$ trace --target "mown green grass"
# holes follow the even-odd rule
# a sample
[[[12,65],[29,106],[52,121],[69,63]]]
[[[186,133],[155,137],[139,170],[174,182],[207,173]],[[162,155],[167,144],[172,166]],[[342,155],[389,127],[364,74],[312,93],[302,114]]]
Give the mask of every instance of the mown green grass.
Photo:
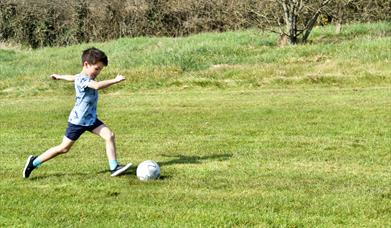
[[[162,179],[145,183],[136,179],[134,167],[127,175],[116,178],[109,177],[103,142],[98,138],[86,132],[68,154],[55,158],[33,172],[30,179],[23,179],[21,171],[28,154],[38,154],[60,142],[65,130],[67,117],[74,101],[72,83],[47,80],[49,73],[75,73],[79,71],[79,53],[86,45],[36,50],[1,50],[0,76],[1,90],[0,98],[1,142],[0,226],[91,227],[131,227],[148,226],[177,227],[190,226],[333,227],[337,226],[360,227],[387,227],[391,225],[391,139],[391,112],[389,24],[351,25],[337,40],[330,32],[333,28],[327,27],[315,31],[312,45],[277,48],[273,42],[273,35],[250,31],[200,35],[179,39],[157,38],[124,39],[95,45],[107,51],[110,59],[109,66],[99,78],[108,78],[117,72],[126,75],[128,80],[101,93],[98,114],[116,133],[119,158],[121,162],[132,162],[136,165],[144,160],[153,159],[161,165]]]

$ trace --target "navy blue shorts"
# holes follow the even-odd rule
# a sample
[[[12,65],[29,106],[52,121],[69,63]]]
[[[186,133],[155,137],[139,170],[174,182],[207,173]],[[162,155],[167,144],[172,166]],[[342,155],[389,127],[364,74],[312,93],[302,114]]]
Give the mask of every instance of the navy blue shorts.
[[[91,132],[96,128],[100,126],[104,123],[98,119],[96,119],[96,121],[92,124],[94,125],[86,126],[76,125],[68,122],[68,126],[66,130],[65,135],[67,138],[73,141],[76,141],[85,131],[89,131]]]

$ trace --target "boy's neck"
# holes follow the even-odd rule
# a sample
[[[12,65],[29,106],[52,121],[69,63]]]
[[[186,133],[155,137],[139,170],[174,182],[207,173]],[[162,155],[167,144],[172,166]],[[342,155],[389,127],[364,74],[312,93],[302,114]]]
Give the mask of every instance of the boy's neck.
[[[81,73],[82,74],[83,74],[89,77],[90,77],[89,73],[88,75],[83,69]]]

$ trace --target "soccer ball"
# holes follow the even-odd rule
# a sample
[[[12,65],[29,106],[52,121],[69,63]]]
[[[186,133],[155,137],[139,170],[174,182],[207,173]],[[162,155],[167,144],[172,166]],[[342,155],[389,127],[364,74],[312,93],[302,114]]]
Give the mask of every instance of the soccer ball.
[[[139,164],[136,171],[137,178],[143,181],[151,180],[156,179],[160,177],[160,168],[158,164],[154,161],[150,160],[146,160]]]

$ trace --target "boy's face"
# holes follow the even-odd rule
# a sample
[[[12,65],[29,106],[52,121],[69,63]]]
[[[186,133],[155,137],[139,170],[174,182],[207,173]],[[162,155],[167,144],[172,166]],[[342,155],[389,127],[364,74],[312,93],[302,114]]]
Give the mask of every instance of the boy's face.
[[[95,79],[99,74],[104,67],[103,63],[99,62],[98,62],[95,64],[89,64],[88,62],[84,62],[83,67],[83,72],[88,75],[91,79]]]

